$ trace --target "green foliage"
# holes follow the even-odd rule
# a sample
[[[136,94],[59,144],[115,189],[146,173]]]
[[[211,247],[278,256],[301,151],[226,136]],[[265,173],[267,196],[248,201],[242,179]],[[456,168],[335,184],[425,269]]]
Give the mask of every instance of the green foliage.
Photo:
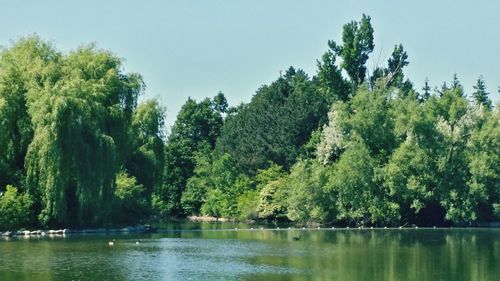
[[[274,220],[286,218],[286,193],[287,195],[285,180],[284,181],[285,174],[280,165],[272,164],[268,169],[259,171],[255,178],[257,185],[257,190],[255,191],[256,197],[253,202],[253,206],[259,218],[267,220]]]
[[[182,207],[187,214],[199,215],[202,206],[206,198],[207,189],[214,185],[212,181],[212,159],[211,155],[203,152],[198,152],[196,156],[196,166],[194,170],[194,175],[188,179],[186,189],[182,194],[181,201]]]
[[[252,218],[254,215],[253,207],[250,201],[254,198],[253,189],[253,182],[246,176],[240,173],[236,167],[233,159],[229,154],[225,154],[218,158],[214,158],[209,154],[198,153],[197,158],[197,164],[192,177],[188,180],[186,189],[181,198],[181,202],[185,212],[188,214],[200,214],[218,217],[233,218]]]
[[[429,99],[431,95],[431,87],[430,87],[428,78],[426,78],[424,84],[423,88],[422,89],[423,92],[420,97],[420,101],[425,101]]]
[[[364,15],[359,22],[353,21],[343,26],[342,45],[329,40],[329,49],[318,62],[317,75],[311,78],[303,71],[291,67],[274,82],[260,87],[249,103],[230,108],[222,93],[198,102],[189,98],[183,106],[169,136],[164,135],[165,110],[156,99],[137,102],[145,86],[140,75],[123,73],[122,60],[110,52],[88,45],[67,54],[60,53],[50,44],[35,36],[22,39],[0,53],[0,227],[4,229],[34,225],[80,227],[138,222],[152,215],[159,219],[193,214],[247,220],[289,220],[301,223],[387,224],[467,223],[500,220],[500,111],[491,104],[484,79],[478,78],[470,103],[456,73],[449,87],[445,81],[433,96],[427,78],[421,94],[416,93],[403,71],[408,64],[408,55],[401,44],[395,46],[385,68],[376,68],[369,78],[366,63],[374,47],[371,17]]]
[[[271,164],[267,169],[263,170],[259,170],[258,174],[255,176],[255,180],[257,185],[257,189],[260,190],[266,185],[271,182],[279,179],[283,177],[285,174],[282,167],[276,164],[272,163]]]
[[[34,221],[34,217],[32,208],[33,202],[32,198],[25,192],[19,193],[17,188],[10,185],[7,185],[5,192],[0,192],[0,230],[14,230],[31,225]]]
[[[131,153],[126,163],[127,168],[133,176],[137,178],[144,186],[148,195],[150,195],[154,192],[161,189],[163,182],[163,176],[165,159],[164,134],[164,127],[165,109],[161,106],[157,100],[148,100],[139,104],[132,115],[131,126],[131,140],[133,140],[131,148]]]
[[[353,140],[345,152],[333,167],[332,176],[326,189],[331,193],[335,194],[335,208],[337,211],[337,219],[352,223],[360,224],[381,222],[388,223],[399,219],[399,210],[398,205],[391,201],[385,189],[380,185],[376,183],[375,178],[376,161],[371,156],[367,146],[360,140]]]
[[[432,200],[436,185],[436,166],[430,153],[422,148],[417,144],[410,140],[400,145],[402,146],[395,150],[388,162],[383,168],[381,172],[384,185],[387,189],[388,195],[398,204],[402,214],[409,215],[418,213]]]
[[[287,216],[290,220],[304,223],[310,221],[326,221],[335,214],[335,209],[331,205],[332,201],[330,199],[331,194],[324,193],[324,187],[328,180],[328,174],[326,170],[315,161],[309,160],[307,161],[300,161],[295,164],[286,182],[288,191],[286,195],[277,193],[282,196],[275,196],[281,199],[286,198],[287,210]]]
[[[195,164],[195,156],[197,151],[213,149],[223,123],[221,114],[228,105],[222,93],[220,93],[212,100],[206,99],[198,103],[189,98],[180,110],[175,123],[165,145],[165,154],[163,186],[156,191],[157,202],[163,211],[160,215],[164,217],[171,216],[182,215],[183,211],[181,200],[182,194],[186,188],[188,179],[193,175]]]
[[[21,40],[0,54],[0,183],[22,183],[22,189],[28,192],[33,201],[32,211],[38,216],[40,223],[46,226],[85,226],[106,224],[111,221],[112,206],[115,199],[115,178],[120,166],[126,166],[150,192],[161,182],[163,157],[163,111],[156,101],[147,101],[136,110],[138,97],[145,87],[139,74],[123,74],[121,60],[108,51],[98,49],[93,45],[84,46],[68,54],[60,54],[48,43],[35,36]]]
[[[255,190],[247,190],[238,197],[237,206],[238,211],[239,215],[238,219],[243,220],[253,220],[259,218],[258,211],[258,207],[257,203],[259,199],[259,192]]]
[[[373,51],[374,47],[373,29],[371,23],[371,18],[363,14],[362,18],[360,22],[352,21],[349,23],[344,25],[342,34],[343,46],[335,48],[334,42],[330,40],[329,44],[332,49],[338,49],[339,53],[342,57],[342,68],[346,70],[353,84],[357,86],[361,84],[365,81],[367,69],[365,65],[370,53]]]
[[[287,178],[284,177],[267,183],[266,185],[261,188],[258,196],[258,200],[257,213],[259,218],[270,221],[273,220],[282,220],[287,218],[288,197],[289,191]]]
[[[500,112],[497,107],[494,112],[483,112],[481,117],[484,121],[483,125],[479,128],[475,127],[472,133],[467,146],[466,156],[468,160],[468,166],[471,176],[468,182],[472,193],[478,197],[479,211],[479,217],[492,219],[494,218],[499,219],[500,191],[500,162]],[[492,218],[487,216],[493,215]]]
[[[37,91],[46,83],[50,83],[52,78],[55,64],[60,60],[61,55],[48,43],[37,37],[28,37],[20,40],[9,49],[4,49],[0,54],[0,177],[0,186],[11,184],[18,186],[22,183],[22,178],[26,153],[33,136],[33,129],[30,117],[27,112],[27,98],[28,92]]]
[[[285,75],[269,85],[262,86],[257,92],[250,103],[242,106],[238,109],[237,114],[227,116],[220,137],[217,141],[217,151],[219,155],[226,153],[230,154],[236,162],[237,167],[249,175],[255,175],[259,169],[266,169],[271,161],[287,169],[292,166],[300,152],[301,148],[309,140],[311,133],[322,123],[328,109],[327,99],[316,91],[313,83],[303,71],[290,68]]]
[[[317,76],[319,87],[318,87],[321,92],[328,97],[329,102],[340,100],[338,101],[347,101],[350,95],[350,87],[349,82],[345,80],[342,76],[341,68],[336,65],[337,56],[335,52],[336,52],[336,45],[331,45],[334,43],[330,41],[330,44],[333,49],[328,51],[323,54],[321,61],[317,61],[318,71]]]
[[[100,224],[109,221],[109,211],[113,197],[114,181],[119,161],[126,157],[126,145],[127,125],[142,87],[142,81],[138,75],[125,75],[120,72],[121,64],[120,60],[107,51],[96,50],[94,46],[83,47],[61,59],[57,68],[58,73],[54,73],[53,83],[45,83],[42,88],[27,92],[28,110],[34,130],[33,140],[29,146],[26,158],[27,186],[31,194],[41,202],[40,220],[43,224],[84,225]]]
[[[393,117],[390,109],[391,105],[387,92],[378,90],[374,92],[362,87],[350,103],[338,103],[334,104],[329,114],[329,123],[323,130],[321,141],[318,146],[318,159],[325,164],[332,160],[337,159],[351,137],[360,137],[367,146],[371,153],[382,159],[388,156],[394,147],[394,130]]]
[[[233,218],[246,218],[253,215],[252,206],[248,204],[248,200],[252,199],[253,195],[251,192],[251,182],[249,178],[245,176],[239,176],[227,185],[220,186],[216,186],[207,192],[206,199],[201,208],[202,214],[216,217]],[[242,213],[239,207],[243,209],[246,213]]]
[[[136,223],[147,214],[149,208],[146,194],[146,190],[143,185],[138,183],[135,177],[128,175],[126,172],[122,171],[116,175],[115,185],[116,183],[116,188],[114,194],[116,198],[114,212],[113,222],[118,223]]]
[[[490,110],[492,107],[492,103],[488,96],[489,96],[489,94],[486,90],[486,85],[483,77],[481,76],[477,79],[476,85],[473,86],[474,90],[476,91],[472,93],[472,96],[476,105],[481,105],[487,109]]]

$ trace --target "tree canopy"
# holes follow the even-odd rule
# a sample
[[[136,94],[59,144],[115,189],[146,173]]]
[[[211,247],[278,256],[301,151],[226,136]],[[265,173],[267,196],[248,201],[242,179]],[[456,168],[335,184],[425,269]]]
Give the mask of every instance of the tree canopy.
[[[168,135],[165,126],[166,108],[157,100],[140,98],[146,87],[140,74],[123,72],[123,59],[90,43],[68,53],[59,52],[51,43],[34,36],[22,39],[0,52],[0,230],[20,227],[80,227],[117,225],[198,215],[246,220],[289,221],[302,224],[311,223],[353,225],[471,225],[477,222],[500,221],[500,110],[491,100],[482,75],[469,94],[455,73],[452,81],[433,88],[427,78],[419,92],[404,72],[410,58],[402,44],[396,44],[386,64],[369,71],[366,64],[374,48],[374,32],[369,15],[363,15],[360,21],[352,21],[343,26],[341,42],[328,41],[328,48],[318,61],[316,75],[310,76],[301,69],[291,67],[269,84],[262,85],[248,103],[231,106],[222,92],[200,101],[188,97]]]

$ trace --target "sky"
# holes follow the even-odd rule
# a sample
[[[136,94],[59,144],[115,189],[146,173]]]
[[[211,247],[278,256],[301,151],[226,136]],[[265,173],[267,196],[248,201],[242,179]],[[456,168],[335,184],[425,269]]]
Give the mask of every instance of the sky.
[[[172,125],[179,110],[188,97],[198,100],[215,96],[220,90],[225,94],[230,105],[248,102],[260,86],[271,82],[290,66],[303,69],[311,76],[317,73],[316,61],[327,49],[327,40],[341,41],[342,26],[352,20],[359,20],[363,13],[371,16],[376,46],[367,68],[372,71],[376,66],[385,66],[395,44],[402,43],[411,61],[405,72],[419,90],[428,76],[432,87],[451,80],[455,72],[469,94],[473,91],[472,87],[479,76],[483,75],[493,100],[500,101],[497,90],[500,85],[500,1],[419,0],[325,1],[264,0],[242,1],[237,0],[121,1],[102,0],[64,1],[47,0],[43,1],[12,1],[0,0],[0,46],[8,47],[19,38],[34,34],[53,43],[59,51],[68,52],[84,44],[96,43],[99,48],[107,49],[124,59],[124,71],[141,73],[147,86],[143,99],[158,98],[167,109],[167,127]]]

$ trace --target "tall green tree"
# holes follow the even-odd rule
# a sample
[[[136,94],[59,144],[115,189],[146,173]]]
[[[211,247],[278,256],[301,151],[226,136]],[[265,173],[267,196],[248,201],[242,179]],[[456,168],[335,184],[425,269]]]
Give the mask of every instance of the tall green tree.
[[[483,77],[481,75],[477,80],[476,84],[473,87],[475,91],[472,94],[473,100],[476,105],[480,105],[489,110],[492,108],[492,103],[488,96],[489,96],[489,94],[486,89],[486,85]]]
[[[500,161],[500,110],[497,108],[492,112],[484,111],[480,112],[481,126],[474,126],[467,147],[466,154],[468,167],[471,176],[468,180],[468,184],[473,194],[477,196],[477,202],[476,215],[479,220],[490,221],[500,219],[500,168],[498,164]]]
[[[164,145],[165,135],[164,121],[165,117],[165,109],[161,106],[157,100],[146,100],[138,105],[132,115],[130,135],[131,143],[131,152],[130,157],[126,160],[125,165],[130,174],[137,179],[138,182],[144,185],[147,197],[150,197],[153,193],[161,188],[163,184],[163,178],[165,155],[165,149]]]
[[[0,191],[9,183],[22,188],[25,158],[29,144],[33,137],[33,126],[28,111],[27,101],[29,92],[38,91],[46,83],[50,83],[55,78],[54,71],[55,66],[62,57],[50,43],[43,41],[35,36],[20,39],[10,48],[3,50],[0,54]]]
[[[346,101],[352,97],[355,93],[358,86],[365,82],[367,71],[366,64],[370,53],[374,50],[373,33],[373,28],[371,24],[371,18],[363,14],[362,18],[359,22],[353,21],[343,26],[342,40],[342,44],[338,44],[332,40],[328,41],[329,50],[325,52],[320,61],[317,61],[318,71],[316,78],[318,85],[319,91],[327,96],[329,103],[336,101]],[[349,81],[342,76],[342,70],[345,70],[350,79]],[[341,59],[338,63],[337,59]]]
[[[428,100],[431,95],[431,87],[430,87],[428,78],[426,78],[424,82],[424,86],[422,87],[422,91],[423,91],[421,95],[420,96],[420,101],[423,101],[421,102]]]
[[[336,65],[337,57],[337,47],[334,43],[330,41],[329,44],[333,50],[329,50],[323,54],[321,61],[317,60],[317,65],[318,69],[316,78],[318,82],[318,88],[328,99],[329,103],[339,100],[342,101],[347,101],[350,97],[351,90],[349,82],[342,76],[342,69]]]
[[[121,60],[106,51],[98,50],[91,45],[79,49],[62,58],[52,72],[50,79],[39,88],[35,88],[28,92],[27,100],[29,116],[33,125],[34,135],[28,149],[25,163],[27,176],[26,181],[28,190],[38,203],[39,219],[44,225],[95,225],[109,222],[111,204],[113,200],[115,174],[119,166],[118,160],[123,159],[127,129],[128,119],[135,107],[137,98],[141,91],[143,83],[139,75],[126,75],[121,72]]]
[[[193,174],[195,167],[195,156],[197,151],[208,146],[211,151],[215,146],[216,140],[220,133],[221,128],[223,124],[222,111],[225,111],[227,103],[223,95],[219,93],[214,100],[206,99],[198,103],[194,100],[189,98],[182,107],[178,115],[171,132],[167,139],[165,146],[165,163],[163,185],[155,194],[155,207],[161,216],[179,215],[183,215],[183,211],[181,203],[181,198],[182,194],[186,188],[187,181]]]
[[[271,161],[287,169],[291,167],[300,153],[303,145],[307,143],[312,132],[324,122],[328,108],[327,98],[316,90],[313,83],[303,71],[290,68],[283,77],[281,77],[269,85],[265,85],[260,88],[249,104],[241,106],[236,114],[227,116],[225,123],[221,131],[221,135],[217,142],[217,150],[219,155],[227,153],[233,157],[239,169],[250,175],[255,175],[259,169],[266,169]]]
[[[365,81],[367,69],[366,67],[366,63],[369,57],[369,54],[373,51],[374,47],[373,28],[371,24],[371,17],[364,14],[359,22],[352,21],[344,26],[342,36],[343,45],[334,49],[337,49],[342,58],[342,68],[345,69],[351,80],[356,87]],[[329,42],[330,47],[335,46],[334,44]]]

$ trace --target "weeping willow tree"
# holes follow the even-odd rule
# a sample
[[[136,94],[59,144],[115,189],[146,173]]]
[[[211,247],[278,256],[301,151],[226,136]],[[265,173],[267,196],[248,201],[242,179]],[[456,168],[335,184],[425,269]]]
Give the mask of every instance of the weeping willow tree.
[[[72,226],[105,224],[110,221],[110,210],[114,197],[115,176],[120,168],[120,163],[132,153],[127,138],[132,114],[137,104],[137,99],[143,88],[142,78],[136,74],[126,75],[121,72],[121,60],[106,51],[99,50],[91,45],[82,48],[51,62],[51,66],[46,70],[48,78],[43,84],[28,91],[27,96],[28,111],[33,127],[33,139],[28,148],[25,162],[26,174],[26,187],[37,203],[40,223],[47,225],[68,225]]]
[[[0,192],[9,184],[22,188],[22,178],[24,167],[24,161],[28,146],[32,139],[33,135],[33,130],[30,118],[27,112],[27,107],[26,98],[28,90],[39,89],[48,79],[47,71],[48,72],[52,64],[59,59],[59,55],[49,43],[41,41],[35,37],[22,39],[11,48],[2,50],[0,54]]]

